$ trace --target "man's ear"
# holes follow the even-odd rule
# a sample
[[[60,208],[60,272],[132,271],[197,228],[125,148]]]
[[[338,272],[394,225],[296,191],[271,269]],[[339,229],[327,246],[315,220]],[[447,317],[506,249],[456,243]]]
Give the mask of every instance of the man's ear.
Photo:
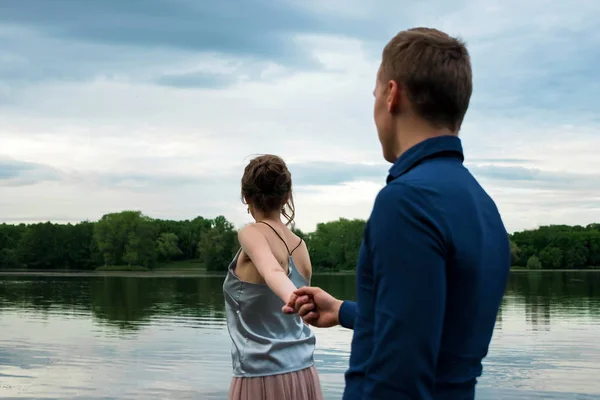
[[[403,99],[404,89],[402,85],[399,85],[395,80],[389,80],[386,89],[387,94],[386,99],[387,106],[389,114],[395,114],[400,107]]]

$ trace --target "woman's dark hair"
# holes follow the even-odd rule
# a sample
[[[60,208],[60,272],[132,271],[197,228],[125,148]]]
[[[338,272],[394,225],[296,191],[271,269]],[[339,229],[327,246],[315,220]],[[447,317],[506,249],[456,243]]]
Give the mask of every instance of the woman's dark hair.
[[[294,204],[292,194],[292,184],[291,175],[285,163],[280,157],[273,155],[262,155],[251,160],[244,170],[243,176],[241,180],[241,192],[242,202],[246,204],[250,204],[259,211],[266,213],[278,211],[285,217],[287,221],[286,225],[290,225],[293,221],[295,214]]]

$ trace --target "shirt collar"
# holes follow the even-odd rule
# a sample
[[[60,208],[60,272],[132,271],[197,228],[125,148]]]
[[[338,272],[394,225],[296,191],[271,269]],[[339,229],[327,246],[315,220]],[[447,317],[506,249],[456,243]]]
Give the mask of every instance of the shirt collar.
[[[454,136],[447,135],[427,139],[413,146],[403,153],[395,162],[390,169],[387,179],[388,183],[404,174],[425,159],[434,157],[438,157],[442,155],[446,156],[450,156],[458,158],[462,161],[464,161],[463,151],[460,138]]]

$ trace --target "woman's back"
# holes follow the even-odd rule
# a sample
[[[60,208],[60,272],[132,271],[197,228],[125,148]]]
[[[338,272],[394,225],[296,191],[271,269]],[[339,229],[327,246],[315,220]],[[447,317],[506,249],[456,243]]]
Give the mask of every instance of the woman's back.
[[[231,263],[223,287],[229,332],[232,339],[232,356],[234,376],[243,377],[265,376],[300,370],[314,365],[313,356],[316,336],[297,314],[287,315],[282,312],[283,302],[266,284],[247,255],[240,249]],[[263,222],[256,225],[266,237],[275,257],[280,263],[289,278],[296,287],[306,286],[310,284],[310,262],[307,250],[303,242],[287,229],[278,231],[270,224]],[[291,250],[286,239],[295,238],[300,242]]]
[[[283,269],[288,273],[287,267],[290,260],[290,256],[295,267],[305,281],[310,282],[312,274],[312,268],[309,255],[308,250],[304,241],[289,229],[281,224],[264,221],[257,221],[253,226],[265,237],[273,254]],[[240,258],[235,267],[235,274],[240,280],[251,283],[255,283],[266,284],[265,279],[261,276],[256,267],[246,254],[242,252]]]

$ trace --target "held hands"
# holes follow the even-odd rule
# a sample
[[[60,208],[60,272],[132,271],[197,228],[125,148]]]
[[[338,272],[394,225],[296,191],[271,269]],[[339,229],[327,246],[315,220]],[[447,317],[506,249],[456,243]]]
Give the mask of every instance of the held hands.
[[[297,312],[303,319],[308,324],[318,327],[331,327],[339,324],[338,314],[342,301],[335,298],[320,288],[316,287],[309,287],[305,286],[294,291],[287,304],[283,306],[282,311],[287,314],[292,314]]]

